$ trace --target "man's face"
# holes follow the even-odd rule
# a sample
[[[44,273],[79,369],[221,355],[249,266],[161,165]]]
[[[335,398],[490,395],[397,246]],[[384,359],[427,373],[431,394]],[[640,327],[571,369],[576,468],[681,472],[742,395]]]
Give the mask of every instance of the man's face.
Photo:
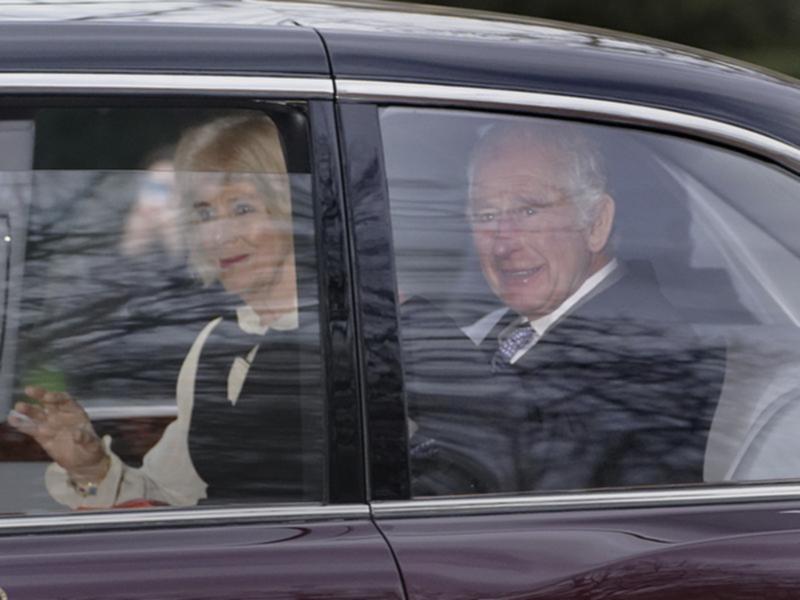
[[[509,140],[490,156],[486,156],[475,164],[470,190],[470,214],[474,239],[484,276],[495,293],[506,305],[530,319],[535,319],[549,314],[568,298],[585,280],[605,262],[602,254],[613,217],[613,202],[607,197],[602,201],[610,203],[610,215],[601,210],[598,219],[608,218],[607,227],[598,232],[597,222],[585,224],[578,209],[565,192],[564,179],[567,163],[548,149],[519,141]]]

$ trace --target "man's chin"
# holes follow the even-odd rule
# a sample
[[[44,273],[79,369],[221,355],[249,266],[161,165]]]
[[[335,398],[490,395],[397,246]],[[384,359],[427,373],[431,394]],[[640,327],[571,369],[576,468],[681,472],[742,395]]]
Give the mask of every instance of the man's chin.
[[[524,291],[515,290],[512,294],[508,292],[500,296],[500,298],[506,306],[518,313],[532,320],[539,318],[548,314],[556,308],[549,303],[536,301],[534,294],[525,294]]]

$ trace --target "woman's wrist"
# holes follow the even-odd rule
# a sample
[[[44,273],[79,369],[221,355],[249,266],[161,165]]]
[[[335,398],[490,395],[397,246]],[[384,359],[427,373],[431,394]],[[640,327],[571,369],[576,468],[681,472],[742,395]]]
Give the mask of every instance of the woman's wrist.
[[[100,461],[92,465],[75,469],[71,469],[67,471],[70,481],[74,486],[82,488],[87,488],[93,485],[99,484],[104,479],[110,470],[111,460],[109,456],[104,454]]]

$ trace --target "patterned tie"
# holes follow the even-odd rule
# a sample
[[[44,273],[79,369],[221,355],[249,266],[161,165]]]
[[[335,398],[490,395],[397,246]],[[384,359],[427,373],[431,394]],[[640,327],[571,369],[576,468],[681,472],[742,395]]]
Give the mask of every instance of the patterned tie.
[[[510,365],[512,359],[518,351],[527,346],[534,339],[535,333],[530,324],[526,323],[517,328],[499,344],[499,346],[493,357],[492,362],[493,368],[497,368]]]

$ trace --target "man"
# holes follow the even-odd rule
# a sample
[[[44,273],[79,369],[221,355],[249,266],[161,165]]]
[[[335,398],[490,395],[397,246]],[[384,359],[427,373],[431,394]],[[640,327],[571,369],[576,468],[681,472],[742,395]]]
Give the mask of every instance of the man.
[[[529,124],[493,127],[477,144],[470,163],[468,217],[482,273],[494,293],[508,309],[493,327],[482,320],[467,332],[480,351],[469,353],[444,324],[432,336],[448,340],[448,359],[439,365],[416,360],[435,354],[411,328],[404,354],[410,375],[409,405],[418,434],[410,439],[412,464],[417,494],[535,490],[560,490],[701,482],[706,437],[721,384],[724,360],[718,348],[703,348],[677,312],[661,294],[648,264],[622,264],[614,258],[611,241],[616,203],[608,193],[599,156],[587,139],[570,126]],[[450,375],[450,390],[434,371],[440,367]],[[413,307],[405,311],[412,320],[426,311]]]

